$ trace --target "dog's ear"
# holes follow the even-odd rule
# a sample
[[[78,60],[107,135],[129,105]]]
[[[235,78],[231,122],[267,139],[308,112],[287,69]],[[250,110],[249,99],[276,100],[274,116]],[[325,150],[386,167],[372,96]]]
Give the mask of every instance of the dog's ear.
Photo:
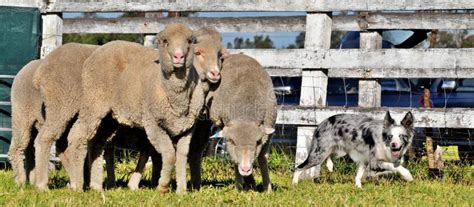
[[[407,113],[401,122],[401,126],[402,124],[405,128],[412,129],[414,126],[414,118],[411,112],[407,112]]]
[[[391,116],[389,112],[390,111],[387,111],[384,119],[384,128],[387,128],[394,124],[394,120]]]

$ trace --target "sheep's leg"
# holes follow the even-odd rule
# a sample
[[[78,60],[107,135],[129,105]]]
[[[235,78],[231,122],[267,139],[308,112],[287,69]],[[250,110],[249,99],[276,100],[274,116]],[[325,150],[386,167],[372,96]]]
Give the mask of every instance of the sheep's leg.
[[[160,177],[160,172],[162,168],[162,159],[160,154],[154,149],[149,149],[151,150],[152,168],[151,185],[152,187],[156,187],[158,185],[158,181]]]
[[[22,186],[26,183],[27,179],[27,175],[26,170],[24,165],[23,156],[30,142],[31,138],[31,127],[33,126],[28,127],[28,123],[27,126],[14,126],[15,128],[20,129],[25,129],[23,130],[13,130],[12,133],[13,136],[9,151],[9,157],[15,177],[15,181],[17,185]]]
[[[165,193],[169,192],[169,186],[171,179],[171,174],[173,167],[176,162],[176,152],[171,139],[168,135],[163,129],[159,127],[157,123],[152,123],[144,127],[148,138],[150,142],[153,146],[162,156],[162,161],[163,163],[161,171],[161,175],[159,181],[158,189],[161,193]]]
[[[70,159],[70,170],[66,171],[71,172],[70,177],[70,185],[71,189],[76,190],[82,190],[84,182],[84,167],[85,159],[87,155],[88,145],[88,141],[92,139],[96,135],[96,130],[100,124],[102,119],[101,117],[97,117],[88,119],[85,118],[80,115],[79,118],[73,126],[67,138],[68,142],[68,147],[64,153],[66,158]]]
[[[267,154],[269,145],[268,142],[263,146],[263,147],[258,157],[258,161],[260,170],[261,170],[263,186],[263,190],[266,191],[271,192],[272,190],[272,189],[270,181],[268,165],[266,155]]]
[[[208,120],[197,120],[193,135],[191,139],[189,155],[188,156],[190,168],[191,180],[193,190],[199,190],[202,182],[201,177],[201,167],[203,152],[208,144],[211,130],[212,122]]]
[[[192,135],[192,132],[189,132],[186,134],[178,140],[176,152],[176,172],[177,188],[176,192],[180,194],[185,194],[187,190],[186,181],[186,170],[187,158],[189,150],[190,143]]]
[[[64,131],[68,122],[66,121],[59,121],[62,119],[54,119],[54,117],[50,117],[52,121],[47,120],[43,126],[40,130],[34,144],[35,148],[35,158],[36,176],[35,181],[36,187],[40,190],[47,190],[48,188],[47,183],[48,185],[48,174],[49,162],[50,150],[53,142],[57,140]]]
[[[104,157],[106,162],[107,180],[107,188],[110,188],[108,189],[115,187],[116,184],[115,179],[116,181],[115,174],[115,166],[114,168],[115,160],[115,147],[113,146],[108,146],[107,148],[106,146],[104,153]]]
[[[115,135],[117,128],[116,122],[112,122],[110,119],[105,119],[101,125],[98,130],[95,138],[89,142],[89,157],[91,161],[91,179],[90,186],[93,190],[102,191],[103,179],[103,153],[107,140],[111,140]]]
[[[140,152],[138,162],[136,167],[128,183],[128,187],[133,190],[137,190],[139,187],[139,185],[144,169],[149,158],[149,152],[145,150],[145,151]]]

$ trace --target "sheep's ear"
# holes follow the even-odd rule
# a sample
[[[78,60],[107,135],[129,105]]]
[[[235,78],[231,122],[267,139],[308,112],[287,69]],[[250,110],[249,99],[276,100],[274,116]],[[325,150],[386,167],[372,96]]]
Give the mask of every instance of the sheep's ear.
[[[411,112],[407,112],[407,113],[401,122],[401,125],[408,129],[413,128],[414,118]]]
[[[389,112],[390,111],[387,111],[384,119],[384,128],[387,128],[394,124],[394,118],[393,120]]]
[[[230,57],[230,54],[227,49],[223,48],[222,48],[220,52],[221,52],[221,59],[226,59],[229,55]]]
[[[262,131],[264,133],[268,135],[273,134],[275,131],[275,129],[271,127],[260,126],[260,128]]]

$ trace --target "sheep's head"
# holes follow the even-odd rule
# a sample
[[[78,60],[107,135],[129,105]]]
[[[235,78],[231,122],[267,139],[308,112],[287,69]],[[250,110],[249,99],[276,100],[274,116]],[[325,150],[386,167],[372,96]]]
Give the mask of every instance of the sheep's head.
[[[182,24],[169,24],[164,30],[157,34],[157,42],[160,53],[160,62],[163,66],[163,70],[168,73],[172,72],[177,69],[185,67],[188,68],[190,67],[193,61],[193,55],[195,39],[193,33],[189,28]]]
[[[221,36],[219,32],[212,28],[202,28],[196,31],[195,32],[196,39],[197,41],[194,47],[194,65],[200,76],[204,81],[205,77],[209,82],[214,83],[218,82],[220,79],[220,72],[222,65],[223,58],[228,54],[222,44],[222,40]]]
[[[235,120],[228,123],[222,130],[220,135],[226,138],[227,150],[231,158],[235,164],[237,164],[239,173],[243,176],[248,176],[252,174],[253,164],[254,159],[258,156],[261,151],[263,146],[268,140],[269,135],[274,132],[274,128],[270,127],[266,127],[259,123],[254,121],[245,121]]]

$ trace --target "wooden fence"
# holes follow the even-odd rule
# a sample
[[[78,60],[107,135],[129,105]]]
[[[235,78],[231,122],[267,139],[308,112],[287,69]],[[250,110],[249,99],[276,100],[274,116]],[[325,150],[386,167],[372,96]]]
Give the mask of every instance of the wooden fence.
[[[0,0],[4,5],[21,6],[35,6],[41,8],[43,15],[43,40],[42,51],[43,57],[62,43],[62,33],[134,33],[155,34],[171,22],[182,22],[194,29],[204,26],[212,26],[221,32],[306,32],[304,49],[259,49],[231,50],[232,53],[242,52],[257,59],[273,76],[302,76],[301,98],[299,106],[280,106],[277,120],[279,124],[298,124],[297,163],[306,156],[306,147],[312,135],[315,126],[328,117],[337,113],[364,113],[381,119],[386,110],[390,110],[395,118],[399,120],[408,110],[414,113],[416,127],[474,128],[474,108],[450,108],[436,109],[414,108],[381,108],[381,88],[379,79],[392,78],[474,78],[474,48],[466,49],[381,49],[382,36],[373,30],[380,29],[474,29],[474,14],[470,10],[474,9],[474,1],[456,0],[402,0],[398,1],[366,0],[257,0],[250,1],[240,0],[184,0],[180,1],[162,0],[93,0],[56,0],[46,1],[24,0],[14,1]],[[167,11],[306,11],[306,17],[239,17],[205,18],[201,17],[179,18],[153,18],[83,19],[62,19],[62,12],[113,12],[135,11],[142,12]],[[340,107],[326,107],[326,94],[328,78],[359,78],[359,107],[348,108]],[[361,31],[361,49],[330,49],[331,31]],[[332,11],[346,11],[363,12],[359,15],[349,16],[331,16]],[[464,12],[452,13],[451,10],[464,10]]]

